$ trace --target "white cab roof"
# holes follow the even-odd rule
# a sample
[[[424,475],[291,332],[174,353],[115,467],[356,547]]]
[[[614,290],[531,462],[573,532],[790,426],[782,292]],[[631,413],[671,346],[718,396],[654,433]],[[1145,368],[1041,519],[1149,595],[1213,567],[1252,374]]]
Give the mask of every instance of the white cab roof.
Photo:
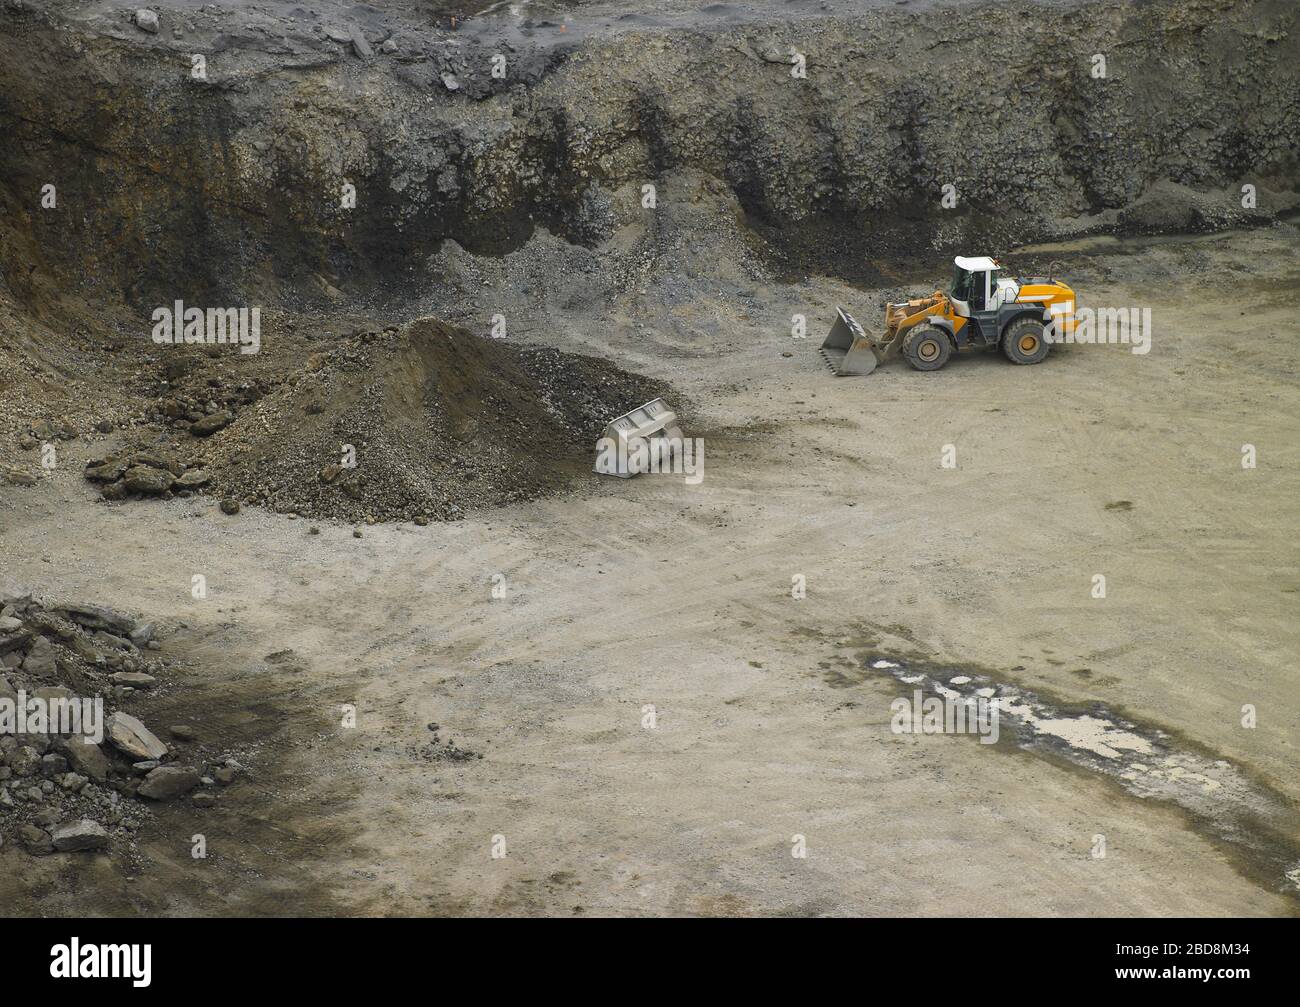
[[[954,260],[955,264],[960,268],[967,271],[985,271],[999,268],[996,262],[991,258],[986,256],[978,257],[967,257],[957,256]]]

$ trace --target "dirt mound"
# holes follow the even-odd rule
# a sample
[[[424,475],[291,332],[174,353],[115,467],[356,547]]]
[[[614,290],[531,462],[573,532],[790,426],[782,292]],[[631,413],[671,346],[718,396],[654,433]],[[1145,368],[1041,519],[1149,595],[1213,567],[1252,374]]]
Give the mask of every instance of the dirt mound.
[[[306,370],[243,410],[227,427],[197,444],[195,459],[220,494],[285,512],[351,521],[458,517],[472,508],[530,499],[561,489],[579,474],[590,472],[595,441],[610,418],[665,392],[662,384],[621,370],[606,361],[543,348],[519,348],[472,334],[434,319],[420,319],[399,330],[364,334],[308,361]]]

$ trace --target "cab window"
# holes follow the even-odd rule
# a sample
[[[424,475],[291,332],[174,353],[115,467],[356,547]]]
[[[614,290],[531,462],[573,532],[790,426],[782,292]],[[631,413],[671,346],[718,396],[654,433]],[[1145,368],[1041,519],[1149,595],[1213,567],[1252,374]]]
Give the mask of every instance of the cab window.
[[[960,267],[956,267],[954,277],[951,296],[957,300],[965,302],[970,300],[972,274]]]

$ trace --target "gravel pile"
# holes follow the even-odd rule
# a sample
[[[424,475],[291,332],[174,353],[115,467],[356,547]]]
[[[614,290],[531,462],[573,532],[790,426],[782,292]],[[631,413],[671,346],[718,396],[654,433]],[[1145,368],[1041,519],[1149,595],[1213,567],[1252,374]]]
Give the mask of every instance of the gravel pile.
[[[362,333],[311,359],[305,369],[226,421],[219,431],[201,436],[194,432],[178,449],[187,468],[172,474],[171,490],[210,487],[224,499],[312,517],[359,521],[456,519],[472,509],[530,499],[562,490],[576,477],[590,472],[595,443],[608,420],[663,393],[664,386],[600,360],[544,348],[519,348],[476,335],[434,319],[422,319],[402,328]],[[129,459],[117,459],[108,473],[130,481]],[[137,485],[147,486],[153,474],[135,466]]]

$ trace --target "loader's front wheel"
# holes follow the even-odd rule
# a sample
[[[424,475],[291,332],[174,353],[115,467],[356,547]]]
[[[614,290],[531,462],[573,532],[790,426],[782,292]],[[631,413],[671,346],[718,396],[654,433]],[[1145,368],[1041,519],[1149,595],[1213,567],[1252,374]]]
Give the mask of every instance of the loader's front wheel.
[[[1006,357],[1016,364],[1033,364],[1043,361],[1049,350],[1049,344],[1045,338],[1043,324],[1033,318],[1027,317],[1013,322],[1004,333],[1002,344],[1003,351]]]
[[[932,371],[943,367],[951,356],[952,346],[945,331],[935,326],[925,325],[914,328],[906,337],[903,344],[903,354],[913,368],[923,371]]]

